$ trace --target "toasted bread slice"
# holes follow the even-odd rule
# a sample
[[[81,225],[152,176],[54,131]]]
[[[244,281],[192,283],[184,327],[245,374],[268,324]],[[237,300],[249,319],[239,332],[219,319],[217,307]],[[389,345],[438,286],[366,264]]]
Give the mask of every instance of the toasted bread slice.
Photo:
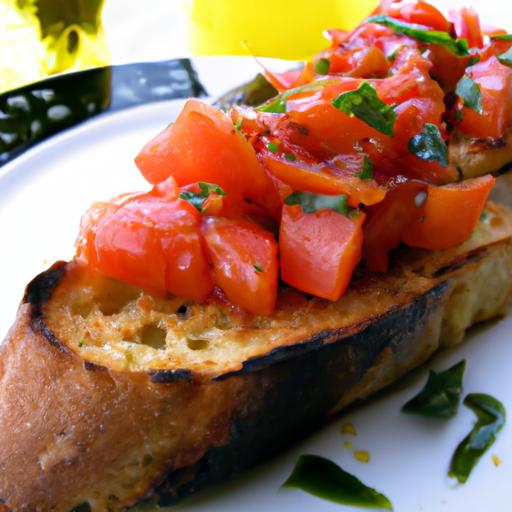
[[[119,510],[149,498],[164,505],[209,483],[223,479],[276,453],[357,399],[366,398],[427,359],[438,347],[460,343],[468,326],[503,313],[512,289],[512,212],[489,203],[487,217],[480,222],[471,239],[458,248],[436,252],[401,250],[394,256],[394,267],[385,275],[358,273],[346,295],[336,303],[306,297],[292,290],[281,290],[277,310],[269,317],[246,317],[216,302],[196,306],[177,298],[158,298],[122,283],[91,273],[75,263],[60,262],[33,280],[28,286],[15,323],[0,350],[0,497],[11,510],[67,511],[86,503],[92,511]]]

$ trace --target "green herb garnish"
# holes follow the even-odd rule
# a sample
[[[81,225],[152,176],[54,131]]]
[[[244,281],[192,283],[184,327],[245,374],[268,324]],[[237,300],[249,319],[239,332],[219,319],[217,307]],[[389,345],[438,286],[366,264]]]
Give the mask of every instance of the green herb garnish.
[[[373,163],[371,159],[367,156],[364,156],[362,168],[362,170],[356,175],[359,179],[364,180],[369,180],[373,179]]]
[[[297,160],[296,156],[292,153],[285,153],[284,156],[285,160],[292,162],[296,161]]]
[[[465,74],[457,83],[455,91],[458,96],[463,100],[464,106],[473,110],[481,114],[482,112],[482,97],[479,85],[470,77]]]
[[[331,195],[315,194],[307,192],[295,192],[287,197],[284,202],[286,205],[300,205],[305,213],[313,213],[320,210],[333,210],[341,214],[348,216],[350,212],[350,209],[348,205],[348,198],[346,194],[338,195]]]
[[[457,110],[455,113],[455,118],[457,122],[461,122],[463,120],[464,116],[462,111],[461,110]]]
[[[492,35],[491,34],[490,39],[497,40],[512,41],[512,34],[499,34],[497,35]]]
[[[376,90],[369,82],[363,81],[356,90],[343,93],[336,97],[332,102],[333,106],[350,116],[355,116],[382,133],[391,136],[393,135],[393,129],[396,118],[396,114],[392,106],[389,106],[378,98]]]
[[[253,266],[256,272],[260,273],[264,272],[264,268],[261,264],[257,263],[256,262]]]
[[[436,418],[440,418],[445,419],[453,417],[457,412],[462,391],[462,384],[465,367],[465,361],[463,360],[444,371],[438,373],[431,370],[429,374],[427,382],[422,390],[402,407],[403,412]]]
[[[510,67],[512,67],[512,48],[511,48],[505,52],[504,53],[497,56],[499,62]]]
[[[473,410],[477,417],[477,421],[470,433],[466,436],[458,446],[452,458],[450,466],[449,475],[456,478],[461,483],[465,483],[474,467],[478,461],[490,446],[494,443],[497,433],[503,428],[506,418],[506,414],[505,409],[502,403],[490,395],[479,393],[473,393],[466,396],[464,400],[464,405]]]
[[[199,212],[203,212],[202,206],[204,202],[209,196],[212,192],[222,196],[226,195],[225,191],[219,186],[215,184],[204,182],[197,182],[200,189],[200,193],[189,191],[185,191],[179,194],[179,198],[183,199],[193,205]]]
[[[470,57],[468,60],[468,66],[471,66],[479,62],[480,62],[481,58],[479,55],[477,55]]]
[[[329,59],[325,58],[320,58],[315,62],[314,69],[317,74],[323,75],[327,75],[329,71],[330,67],[330,63]]]
[[[267,144],[267,149],[274,153],[278,153],[278,151],[279,149],[277,144],[271,142]]]
[[[412,137],[408,144],[409,151],[420,159],[427,161],[436,161],[441,165],[445,167],[448,165],[448,150],[446,145],[441,136],[439,129],[436,125],[429,123],[425,123],[424,127],[422,132]]]
[[[388,27],[400,34],[416,39],[425,43],[436,44],[443,46],[453,53],[458,56],[467,56],[469,53],[468,42],[464,39],[454,39],[448,32],[427,30],[427,28],[392,18],[386,15],[381,14],[367,18],[367,22],[380,24]]]
[[[367,486],[354,476],[345,471],[332,461],[316,455],[302,455],[297,462],[291,475],[282,486],[296,488],[318,497],[338,504],[354,506],[370,509],[393,510],[392,505],[388,498],[374,489]]]

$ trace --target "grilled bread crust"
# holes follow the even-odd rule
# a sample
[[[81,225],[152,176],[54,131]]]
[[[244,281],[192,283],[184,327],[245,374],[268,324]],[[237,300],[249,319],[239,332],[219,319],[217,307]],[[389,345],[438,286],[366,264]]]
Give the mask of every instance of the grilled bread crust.
[[[248,317],[219,303],[192,305],[175,298],[162,299],[89,272],[76,264],[59,262],[28,285],[15,322],[0,349],[0,504],[11,511],[69,511],[81,505],[94,511],[121,510],[146,500],[165,505],[212,482],[224,479],[270,456],[311,431],[354,400],[366,398],[427,359],[440,346],[459,343],[469,326],[503,313],[512,289],[512,212],[489,203],[488,213],[468,242],[454,249],[434,252],[403,250],[394,255],[394,268],[385,275],[357,274],[348,292],[337,304],[308,298],[291,290],[282,290],[276,311],[269,318]]]

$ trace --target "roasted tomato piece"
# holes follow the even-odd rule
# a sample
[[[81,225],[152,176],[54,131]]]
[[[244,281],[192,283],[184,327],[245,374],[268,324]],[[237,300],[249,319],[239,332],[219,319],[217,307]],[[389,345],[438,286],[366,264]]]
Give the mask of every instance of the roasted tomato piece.
[[[386,272],[388,268],[388,252],[399,246],[406,231],[414,222],[420,219],[423,214],[427,188],[427,184],[411,181],[400,185],[390,191],[382,202],[370,208],[368,220],[364,230],[363,258],[366,265],[372,271]]]
[[[457,126],[464,134],[478,138],[491,138],[496,139],[504,136],[510,129],[512,122],[512,68],[502,64],[493,56],[486,61],[478,63],[468,69],[467,74],[479,85],[482,101],[482,114],[467,107],[462,107],[462,101],[459,106],[462,115],[462,119]]]
[[[343,295],[351,279],[353,272],[361,257],[362,241],[362,225],[365,215],[361,213],[355,218],[350,218],[333,210],[321,210],[311,213],[304,213],[300,205],[285,205],[283,209],[279,240],[281,275],[283,281],[298,289],[316,296],[335,301]]]
[[[171,293],[200,302],[205,299],[212,289],[212,283],[206,258],[203,252],[199,227],[200,214],[194,207],[181,200],[170,201],[148,194],[142,194],[131,198],[115,209],[110,209],[103,213],[97,224],[89,226],[82,235],[87,241],[87,249],[79,249],[89,264],[107,276],[119,279],[159,294]]]
[[[224,113],[212,106],[192,98],[186,104],[176,121],[144,146],[134,161],[143,175],[151,184],[157,184],[172,175],[180,187],[200,181],[218,184],[227,193],[226,202],[238,201],[248,199],[271,210],[278,216],[279,211],[271,182],[258,162],[253,148],[235,128],[232,122]]]
[[[201,229],[206,242],[207,252],[212,265],[212,270],[215,284],[220,287],[231,302],[243,309],[254,314],[267,315],[273,311],[275,305],[277,290],[278,262],[277,255],[277,244],[272,234],[251,221],[243,219],[230,219],[219,217],[204,217]]]
[[[427,249],[443,249],[456,246],[466,241],[473,231],[480,217],[489,194],[495,182],[495,178],[489,175],[441,187],[429,186],[422,216],[407,228],[402,237],[403,242],[412,247]]]

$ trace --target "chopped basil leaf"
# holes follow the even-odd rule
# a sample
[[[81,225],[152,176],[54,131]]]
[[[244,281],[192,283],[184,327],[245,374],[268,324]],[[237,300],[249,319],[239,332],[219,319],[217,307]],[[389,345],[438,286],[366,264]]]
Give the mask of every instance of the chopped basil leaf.
[[[438,373],[431,370],[429,374],[427,382],[422,390],[402,407],[403,412],[425,416],[444,419],[453,417],[457,412],[462,391],[462,384],[465,365],[464,360],[444,371]]]
[[[510,67],[512,67],[512,48],[511,48],[505,52],[504,53],[497,56],[499,62]]]
[[[365,156],[363,160],[362,170],[358,173],[357,172],[357,177],[362,180],[369,180],[373,179],[373,164],[371,159],[367,156]]]
[[[267,149],[274,153],[277,153],[279,149],[278,148],[277,144],[271,142],[267,144]]]
[[[459,122],[463,120],[464,116],[462,111],[461,110],[457,110],[455,113],[455,118],[457,122]]]
[[[491,34],[490,39],[497,40],[512,41],[512,34],[499,34],[497,35],[492,35]]]
[[[340,110],[346,114],[355,116],[382,133],[391,136],[393,135],[393,129],[396,118],[396,114],[392,106],[389,106],[378,98],[376,90],[369,82],[363,81],[356,90],[343,93],[336,97],[332,102],[333,106]]]
[[[451,461],[449,475],[456,478],[461,483],[465,483],[475,465],[488,448],[494,443],[497,433],[501,430],[505,423],[506,415],[505,409],[502,403],[490,395],[479,393],[473,393],[466,396],[464,400],[464,405],[473,410],[477,417],[477,421],[470,433],[463,439],[456,449]]]
[[[347,216],[350,212],[348,205],[348,198],[345,194],[339,195],[329,195],[315,194],[307,192],[295,192],[287,197],[284,202],[286,205],[300,205],[305,213],[313,213],[320,210],[326,210],[330,209]]]
[[[296,156],[292,153],[286,153],[285,152],[284,157],[287,161],[293,162],[297,160]]]
[[[427,161],[436,161],[441,165],[445,167],[448,165],[448,150],[437,126],[430,123],[425,123],[423,131],[411,138],[408,144],[409,151],[420,159]]]
[[[470,57],[468,60],[468,66],[471,66],[479,62],[480,62],[481,58],[479,55],[477,55]]]
[[[256,272],[260,273],[264,272],[264,267],[261,265],[257,263],[256,262],[253,266]]]
[[[470,77],[465,74],[457,83],[455,91],[458,96],[463,100],[464,106],[473,110],[481,114],[482,112],[482,97],[479,85]]]
[[[283,487],[290,487],[299,489],[318,497],[338,504],[388,510],[393,510],[392,505],[388,498],[374,489],[367,486],[353,475],[345,471],[332,461],[316,455],[302,455],[297,462],[291,475],[283,485]]]
[[[316,62],[314,66],[314,69],[317,74],[323,75],[327,75],[329,71],[330,67],[330,63],[329,59],[325,58],[321,58],[316,61]]]
[[[468,42],[464,39],[454,39],[448,32],[436,31],[432,31],[425,28],[420,25],[417,25],[398,20],[383,14],[372,16],[365,21],[384,25],[398,33],[426,43],[437,44],[443,46],[456,55],[461,56],[466,56],[469,54],[468,49]]]
[[[204,182],[197,182],[200,189],[200,193],[189,191],[185,191],[179,194],[179,198],[180,198],[188,202],[201,212],[202,212],[202,206],[205,200],[211,193],[215,193],[222,196],[226,195],[225,191],[222,188],[215,184]]]

